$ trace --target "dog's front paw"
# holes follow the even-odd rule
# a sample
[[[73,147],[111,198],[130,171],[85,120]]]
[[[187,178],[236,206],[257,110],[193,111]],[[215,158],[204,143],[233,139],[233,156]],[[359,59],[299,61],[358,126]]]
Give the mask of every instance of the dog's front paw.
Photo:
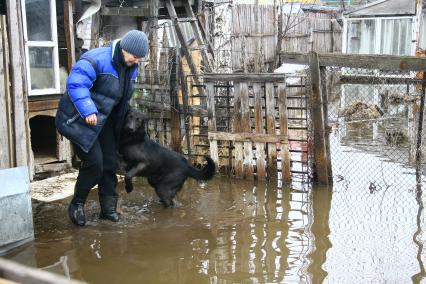
[[[127,193],[131,193],[133,190],[134,189],[132,184],[126,184],[125,187],[125,189]]]
[[[133,191],[133,184],[131,178],[130,179],[126,173],[125,178],[125,189],[127,193],[129,193]]]

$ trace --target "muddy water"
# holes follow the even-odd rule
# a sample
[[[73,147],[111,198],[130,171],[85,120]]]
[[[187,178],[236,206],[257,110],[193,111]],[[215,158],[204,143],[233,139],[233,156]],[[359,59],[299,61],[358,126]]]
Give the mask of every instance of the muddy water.
[[[287,188],[277,188],[276,184],[267,184],[223,178],[216,178],[204,186],[189,180],[179,195],[180,207],[172,209],[162,209],[152,189],[143,182],[138,183],[136,192],[127,195],[120,184],[122,222],[115,224],[97,219],[98,207],[95,190],[87,204],[89,222],[85,228],[78,228],[72,225],[66,216],[67,200],[54,203],[44,203],[34,204],[36,241],[6,256],[16,261],[91,283],[346,283],[421,283],[426,275],[424,269],[424,234],[423,193],[416,196],[415,192],[394,190],[371,192],[362,188],[348,188],[336,183],[334,188],[311,188],[300,181]]]

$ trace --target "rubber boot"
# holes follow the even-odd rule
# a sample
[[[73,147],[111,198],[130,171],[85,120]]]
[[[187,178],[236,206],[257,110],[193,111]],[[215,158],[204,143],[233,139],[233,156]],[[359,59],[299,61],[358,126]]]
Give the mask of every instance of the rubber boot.
[[[85,199],[74,196],[74,197],[69,205],[68,210],[69,217],[74,224],[80,226],[84,226],[86,223],[86,219],[84,209]]]
[[[100,219],[106,219],[114,222],[118,222],[119,220],[119,215],[116,210],[117,208],[118,197],[116,196],[99,196],[99,198],[101,209]]]

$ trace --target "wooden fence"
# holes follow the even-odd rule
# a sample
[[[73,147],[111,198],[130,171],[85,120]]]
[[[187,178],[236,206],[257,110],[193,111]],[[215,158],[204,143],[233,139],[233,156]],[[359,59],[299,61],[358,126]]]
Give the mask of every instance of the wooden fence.
[[[207,74],[203,77],[206,88],[208,121],[208,135],[211,157],[218,166],[228,163],[219,159],[220,144],[225,142],[233,144],[233,153],[227,157],[231,162],[235,176],[239,177],[263,179],[267,178],[272,179],[276,178],[280,169],[284,183],[291,180],[290,165],[290,158],[288,138],[288,124],[285,79],[282,74]],[[215,88],[221,83],[233,81],[234,95],[231,108],[233,109],[230,128],[230,132],[217,131],[216,114],[217,97]],[[276,125],[275,112],[278,108],[279,125]],[[277,169],[278,152],[281,160],[281,168]],[[253,94],[253,99],[249,95],[249,87]],[[254,114],[250,115],[253,108]],[[265,91],[265,96],[261,93]]]
[[[322,52],[340,52],[342,44],[342,27],[337,21],[338,14],[334,12],[316,11],[295,12],[295,8],[291,13],[282,13],[279,8],[273,5],[252,5],[242,4],[231,7],[231,17],[225,18],[224,21],[232,21],[230,24],[230,42],[231,56],[229,66],[234,71],[244,70],[246,72],[269,72],[277,67],[274,63],[278,61],[279,52],[307,52],[311,51]],[[221,56],[218,52],[217,56]]]

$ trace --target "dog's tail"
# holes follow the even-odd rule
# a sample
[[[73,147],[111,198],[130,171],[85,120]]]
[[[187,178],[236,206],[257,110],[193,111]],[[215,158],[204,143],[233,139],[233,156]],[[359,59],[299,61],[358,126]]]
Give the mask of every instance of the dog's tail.
[[[198,169],[192,166],[189,167],[188,174],[191,177],[197,180],[208,180],[212,179],[215,173],[215,169],[216,169],[214,161],[208,156],[204,156],[207,162],[207,166],[206,164],[202,169]]]

